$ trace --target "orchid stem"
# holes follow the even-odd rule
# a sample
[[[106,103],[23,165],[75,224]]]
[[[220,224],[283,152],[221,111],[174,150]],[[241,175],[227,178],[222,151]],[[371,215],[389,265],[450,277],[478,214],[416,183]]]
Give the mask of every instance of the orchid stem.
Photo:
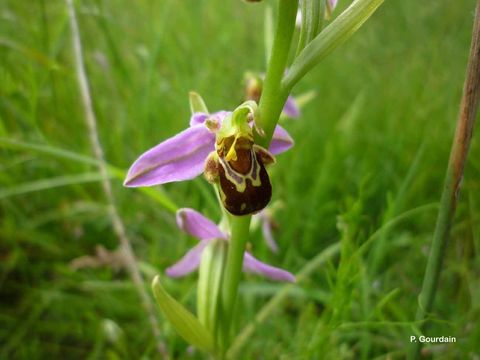
[[[291,45],[298,4],[298,0],[279,0],[279,16],[272,50],[259,106],[259,115],[256,121],[258,127],[263,130],[264,134],[255,133],[255,143],[268,148],[275,127],[289,93],[281,91],[281,82],[286,66]],[[230,220],[231,234],[223,280],[222,293],[222,327],[221,338],[222,350],[224,354],[228,349],[232,327],[233,313],[235,306],[242,269],[245,246],[248,239],[251,216],[244,216],[238,217],[232,216]]]
[[[438,215],[425,273],[421,292],[419,298],[416,318],[422,333],[426,327],[425,320],[432,310],[441,269],[446,245],[448,239],[458,200],[461,182],[470,144],[480,96],[480,0],[477,0],[471,45],[459,115],[454,140],[452,146]],[[421,342],[414,342],[409,355],[409,359],[418,359],[421,346]]]
[[[279,16],[276,33],[271,54],[259,107],[259,117],[256,121],[259,128],[263,130],[265,134],[255,133],[255,142],[263,146],[268,147],[288,93],[281,92],[281,80],[286,67],[292,39],[298,2],[294,0],[279,0]],[[231,237],[227,257],[222,290],[222,321],[223,325],[221,335],[222,351],[226,352],[229,346],[231,326],[242,269],[245,246],[248,239],[251,216],[230,217]]]
[[[282,90],[281,85],[281,81],[285,71],[291,46],[293,33],[295,26],[295,21],[298,5],[298,1],[294,0],[279,0],[279,15],[277,24],[275,37],[266,75],[259,105],[259,115],[256,121],[257,126],[264,131],[264,135],[255,132],[255,143],[267,148],[271,140],[272,136],[285,102],[288,96],[288,92]]]
[[[229,343],[231,326],[235,305],[242,269],[245,246],[249,236],[249,229],[251,216],[232,216],[230,221],[231,229],[231,237],[229,245],[222,289],[222,297],[223,305],[222,318],[223,328],[222,335],[223,350],[226,351]]]

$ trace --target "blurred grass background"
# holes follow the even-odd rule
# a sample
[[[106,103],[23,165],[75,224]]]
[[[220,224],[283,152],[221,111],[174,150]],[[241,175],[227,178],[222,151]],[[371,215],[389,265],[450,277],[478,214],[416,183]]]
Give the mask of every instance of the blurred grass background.
[[[400,1],[389,0],[347,44],[338,49],[295,88],[295,95],[315,88],[317,97],[305,107],[301,120],[283,123],[297,141],[294,149],[280,156],[271,172],[274,184],[274,200],[280,200],[284,207],[274,215],[280,227],[275,234],[281,249],[278,255],[270,253],[257,230],[250,239],[255,256],[296,273],[331,244],[341,243],[341,256],[331,257],[278,305],[239,352],[244,359],[398,359],[405,358],[435,219],[461,94],[473,18],[474,0]],[[113,251],[117,246],[92,158],[73,66],[71,39],[66,8],[62,1],[31,1],[2,0],[0,11],[0,358],[25,359],[48,358],[157,358],[156,348],[145,314],[127,272],[114,266],[73,270],[70,261],[82,256],[95,254],[97,244]],[[154,1],[84,0],[76,2],[85,57],[102,143],[108,163],[124,170],[145,150],[187,126],[189,117],[188,92],[195,89],[204,97],[211,110],[232,109],[242,101],[244,70],[264,71],[263,22],[265,2],[261,4],[215,0]],[[428,335],[457,337],[456,344],[427,346],[424,357],[440,359],[480,359],[480,326],[480,161],[478,135],[473,141],[460,201]],[[151,195],[123,187],[120,177],[111,178],[119,209],[148,284],[153,276],[180,258],[195,241],[177,230],[173,215]],[[164,185],[163,190],[177,206],[197,208],[216,221],[220,218],[209,186],[200,177],[194,181]],[[253,321],[255,314],[283,285],[249,275],[242,287],[242,302],[238,320],[240,328]],[[192,353],[158,313],[162,334],[173,358],[202,358],[202,354]],[[165,280],[165,285],[176,298],[194,308],[196,275],[180,280]],[[339,13],[350,1],[340,1]],[[368,240],[361,253],[356,251]]]

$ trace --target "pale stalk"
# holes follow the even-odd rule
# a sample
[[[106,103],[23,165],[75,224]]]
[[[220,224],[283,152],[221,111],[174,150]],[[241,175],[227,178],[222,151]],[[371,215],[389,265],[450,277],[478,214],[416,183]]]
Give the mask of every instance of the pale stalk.
[[[82,102],[85,114],[85,120],[88,130],[91,147],[97,162],[98,169],[101,175],[101,182],[103,190],[108,206],[108,214],[115,233],[118,239],[123,256],[124,264],[138,293],[150,323],[151,329],[157,344],[157,349],[163,358],[168,358],[168,353],[165,345],[160,339],[160,332],[152,302],[144,286],[144,282],[122,220],[121,219],[115,204],[115,199],[109,178],[108,169],[104,157],[98,134],[96,117],[93,108],[89,84],[85,69],[79,29],[76,16],[75,8],[72,0],[66,0],[71,30],[75,64],[75,69]]]
[[[474,123],[476,118],[480,93],[480,0],[478,0],[475,13],[475,17],[472,35],[471,45],[459,115],[454,140],[452,146],[438,215],[425,273],[421,292],[419,296],[417,312],[415,320],[419,323],[419,331],[424,332],[427,324],[425,320],[432,310],[444,256],[445,247],[449,237],[452,222],[454,218],[466,161],[473,132]],[[409,359],[418,359],[422,343],[418,341],[412,344],[411,351],[409,355]]]

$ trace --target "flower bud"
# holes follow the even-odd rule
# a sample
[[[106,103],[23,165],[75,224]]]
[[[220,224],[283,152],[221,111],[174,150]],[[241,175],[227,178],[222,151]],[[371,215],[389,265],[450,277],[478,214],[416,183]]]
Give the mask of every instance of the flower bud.
[[[259,102],[263,87],[263,83],[262,79],[258,76],[250,72],[249,72],[245,74],[245,99],[248,100],[252,100],[256,102],[257,103]]]

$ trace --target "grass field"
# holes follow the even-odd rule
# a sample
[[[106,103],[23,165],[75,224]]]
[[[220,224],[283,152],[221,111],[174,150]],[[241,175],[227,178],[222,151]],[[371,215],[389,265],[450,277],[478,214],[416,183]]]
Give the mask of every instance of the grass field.
[[[281,249],[277,255],[270,252],[257,228],[250,241],[257,257],[302,276],[294,287],[247,275],[241,286],[241,302],[236,321],[240,330],[253,324],[256,313],[264,311],[253,332],[238,330],[242,340],[235,342],[240,359],[403,359],[406,355],[435,221],[462,91],[475,3],[471,0],[404,1],[388,0],[354,37],[325,60],[294,89],[294,96],[315,89],[316,98],[304,107],[301,119],[282,122],[296,140],[295,148],[279,156],[271,172],[274,200],[284,205],[274,214],[279,227],[275,235]],[[155,342],[139,297],[126,271],[112,257],[106,266],[72,268],[72,260],[95,253],[97,245],[113,251],[118,246],[90,145],[74,70],[70,29],[65,2],[3,0],[0,9],[0,359],[69,358],[108,359],[157,358]],[[243,72],[265,70],[263,24],[266,0],[262,4],[216,0],[147,0],[135,2],[120,0],[84,0],[76,2],[86,65],[105,158],[113,168],[111,181],[118,208],[148,286],[153,276],[175,262],[197,241],[176,229],[174,207],[193,207],[217,221],[220,217],[213,192],[204,179],[170,184],[146,192],[122,187],[124,172],[142,152],[186,127],[189,121],[188,92],[195,89],[203,96],[211,110],[233,109],[243,100]],[[436,359],[480,359],[480,149],[477,135],[473,140],[458,207],[427,336],[456,336],[457,343],[426,345],[423,356]],[[203,358],[202,354],[191,350],[157,311],[162,337],[172,358]],[[163,278],[164,285],[172,295],[194,310],[197,275],[177,280]],[[349,4],[341,0],[336,15]]]

